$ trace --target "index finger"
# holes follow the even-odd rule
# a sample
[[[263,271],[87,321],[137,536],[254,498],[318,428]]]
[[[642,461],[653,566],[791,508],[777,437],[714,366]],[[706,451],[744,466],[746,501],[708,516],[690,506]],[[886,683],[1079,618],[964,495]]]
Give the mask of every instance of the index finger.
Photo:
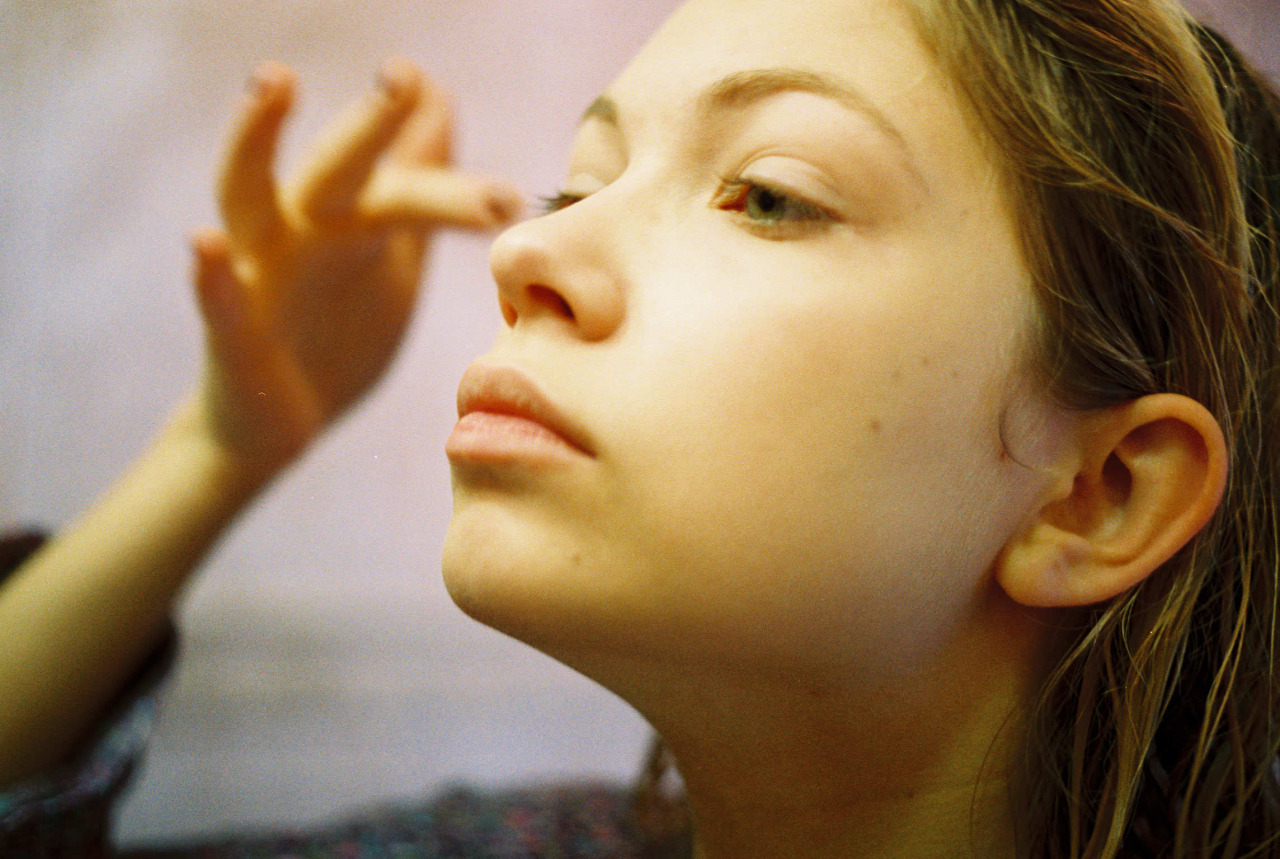
[[[274,163],[281,126],[293,100],[296,79],[288,67],[274,62],[261,65],[253,77],[251,91],[233,132],[219,182],[219,203],[221,214],[233,244],[244,249],[255,250],[271,240],[283,223],[274,174]]]
[[[446,227],[483,230],[502,226],[514,220],[523,208],[523,198],[518,189],[506,183],[455,172],[447,168],[415,167],[393,163],[378,169],[359,200],[357,210],[361,218],[374,222],[423,228]]]

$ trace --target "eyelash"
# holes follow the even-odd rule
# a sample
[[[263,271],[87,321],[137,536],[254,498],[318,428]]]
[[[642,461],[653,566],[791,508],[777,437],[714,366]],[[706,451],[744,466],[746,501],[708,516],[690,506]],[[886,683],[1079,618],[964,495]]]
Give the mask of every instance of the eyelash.
[[[542,214],[552,214],[560,211],[583,199],[584,197],[563,192],[558,192],[554,194],[539,197],[540,203],[540,209]]]
[[[798,198],[793,193],[757,180],[739,178],[722,180],[721,186],[711,204],[726,211],[740,211],[753,228],[764,230],[793,230],[819,226],[834,219],[831,214],[822,207]],[[752,217],[750,213],[752,193],[766,194],[776,204],[781,204],[789,214],[772,217]],[[584,196],[561,192],[540,197],[542,214],[552,214],[558,212],[582,200]]]

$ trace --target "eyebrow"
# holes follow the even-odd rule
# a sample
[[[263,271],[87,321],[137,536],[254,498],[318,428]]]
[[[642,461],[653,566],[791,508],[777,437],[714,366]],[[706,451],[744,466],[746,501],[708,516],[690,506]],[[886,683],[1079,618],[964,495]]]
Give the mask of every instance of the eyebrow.
[[[780,67],[738,71],[718,80],[701,92],[696,101],[696,112],[705,115],[732,110],[741,110],[765,98],[782,92],[795,91],[806,92],[828,98],[865,117],[904,154],[909,171],[923,184],[923,179],[904,135],[882,110],[857,88],[831,77],[804,69]],[[587,108],[582,117],[583,121],[595,119],[617,127],[620,123],[617,105],[608,95],[602,95]]]

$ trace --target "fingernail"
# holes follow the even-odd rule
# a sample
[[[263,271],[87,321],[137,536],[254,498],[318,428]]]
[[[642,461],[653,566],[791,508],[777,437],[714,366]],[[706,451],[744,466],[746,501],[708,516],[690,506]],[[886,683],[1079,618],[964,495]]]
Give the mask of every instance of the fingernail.
[[[377,84],[388,96],[397,97],[401,95],[413,85],[415,73],[413,68],[407,61],[397,58],[393,58],[384,62],[377,75]]]
[[[502,184],[490,185],[486,192],[486,205],[495,225],[499,225],[511,222],[519,215],[523,208],[523,196],[517,189],[511,186]]]
[[[260,98],[266,91],[269,85],[269,81],[265,79],[260,68],[254,72],[246,82],[246,90],[249,95],[254,98]]]
[[[198,255],[205,258],[210,258],[219,253],[225,253],[226,239],[222,231],[214,227],[200,227],[191,231],[188,236],[189,244]]]
[[[282,82],[285,73],[279,64],[272,62],[268,62],[260,65],[254,72],[247,83],[247,88],[251,96],[255,98],[263,98]]]

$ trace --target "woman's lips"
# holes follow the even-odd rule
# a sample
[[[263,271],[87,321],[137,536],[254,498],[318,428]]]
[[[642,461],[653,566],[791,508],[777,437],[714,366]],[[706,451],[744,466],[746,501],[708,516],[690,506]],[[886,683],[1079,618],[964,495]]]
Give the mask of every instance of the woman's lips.
[[[539,388],[527,374],[512,366],[475,362],[464,374],[459,386],[457,403],[459,420],[446,443],[446,452],[451,459],[492,464],[523,462],[548,462],[593,454],[584,435]]]

